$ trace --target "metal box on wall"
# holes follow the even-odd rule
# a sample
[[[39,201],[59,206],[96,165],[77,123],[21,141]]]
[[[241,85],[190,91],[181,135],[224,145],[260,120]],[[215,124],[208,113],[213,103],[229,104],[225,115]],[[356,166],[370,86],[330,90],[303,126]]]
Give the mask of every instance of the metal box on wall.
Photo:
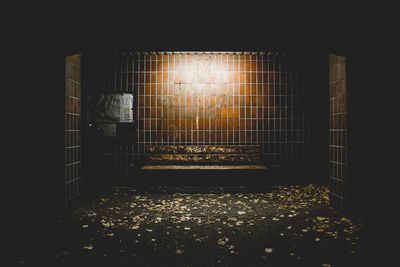
[[[101,94],[96,97],[89,98],[90,106],[88,117],[96,131],[97,135],[104,137],[115,137],[119,136],[128,137],[133,134],[134,125],[133,112],[133,94]]]

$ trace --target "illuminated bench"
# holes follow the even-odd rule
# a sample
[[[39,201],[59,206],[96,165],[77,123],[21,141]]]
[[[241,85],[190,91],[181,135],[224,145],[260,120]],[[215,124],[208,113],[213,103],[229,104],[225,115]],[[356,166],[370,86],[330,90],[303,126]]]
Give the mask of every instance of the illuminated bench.
[[[250,145],[195,145],[181,146],[149,146],[145,148],[145,165],[141,168],[144,170],[176,170],[180,169],[185,170],[220,170],[237,169],[243,170],[266,169],[264,165],[261,162],[260,157],[261,151],[260,146]]]

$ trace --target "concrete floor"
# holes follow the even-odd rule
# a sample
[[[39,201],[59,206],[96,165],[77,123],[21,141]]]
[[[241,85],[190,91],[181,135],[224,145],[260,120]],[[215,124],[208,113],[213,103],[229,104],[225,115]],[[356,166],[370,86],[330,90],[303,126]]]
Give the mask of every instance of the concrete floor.
[[[50,241],[48,251],[37,253],[33,251],[25,255],[20,255],[16,262],[23,266],[213,266],[360,266],[364,263],[366,255],[363,244],[363,227],[361,222],[352,220],[329,207],[327,189],[321,186],[310,185],[304,186],[279,187],[262,192],[249,192],[241,189],[228,191],[215,189],[206,193],[193,190],[174,190],[159,188],[149,190],[134,188],[114,188],[97,192],[91,200],[69,217],[56,223],[56,230]]]

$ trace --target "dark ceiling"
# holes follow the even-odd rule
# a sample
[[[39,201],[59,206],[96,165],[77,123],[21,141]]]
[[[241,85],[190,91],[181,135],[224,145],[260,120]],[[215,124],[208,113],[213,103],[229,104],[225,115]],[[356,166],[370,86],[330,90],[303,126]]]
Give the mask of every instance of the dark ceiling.
[[[383,42],[388,43],[386,34],[392,30],[394,17],[388,12],[392,9],[364,4],[351,6],[339,3],[299,4],[284,5],[267,3],[255,5],[247,2],[239,4],[232,2],[226,4],[214,2],[210,4],[200,2],[173,4],[169,0],[163,4],[142,2],[131,5],[88,5],[67,3],[53,6],[35,4],[31,6],[15,7],[17,16],[10,17],[7,23],[13,26],[7,29],[10,48],[24,50],[28,48],[58,52],[71,53],[88,49],[137,50],[141,51],[226,50],[232,51],[299,50],[327,51],[348,54],[361,48],[371,48]]]

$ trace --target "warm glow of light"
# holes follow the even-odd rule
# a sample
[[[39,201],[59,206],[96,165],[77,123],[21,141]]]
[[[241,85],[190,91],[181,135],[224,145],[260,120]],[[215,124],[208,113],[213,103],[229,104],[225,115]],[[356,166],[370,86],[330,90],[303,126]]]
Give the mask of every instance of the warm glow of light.
[[[219,84],[224,83],[228,83],[228,63],[223,63],[222,56],[211,56],[213,60],[210,60],[210,56],[199,56],[199,58],[187,60],[183,60],[180,65],[175,65],[172,69],[175,75],[175,83],[198,84],[214,83]],[[218,58],[222,58],[219,60]]]

